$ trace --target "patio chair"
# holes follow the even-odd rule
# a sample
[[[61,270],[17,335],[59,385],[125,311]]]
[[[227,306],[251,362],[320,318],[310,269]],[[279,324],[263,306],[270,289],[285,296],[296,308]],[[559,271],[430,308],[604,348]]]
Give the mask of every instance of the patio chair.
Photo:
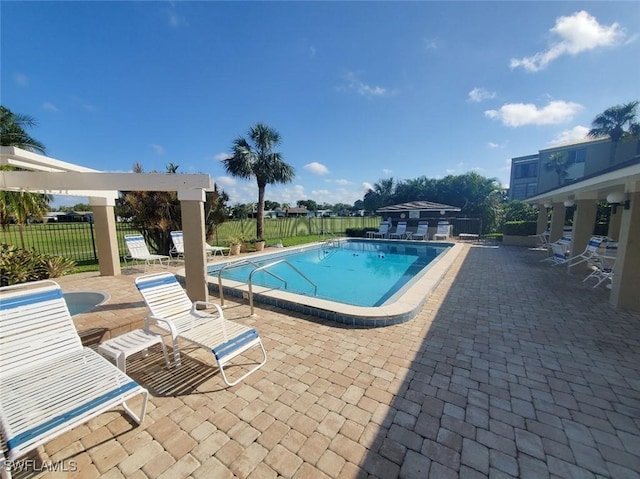
[[[171,231],[170,235],[173,245],[169,252],[171,257],[180,258],[184,258],[184,237],[182,231]]]
[[[568,268],[570,268],[587,261],[597,255],[597,251],[600,247],[602,243],[604,238],[599,236],[593,236],[589,241],[584,251],[572,257],[567,258],[563,263],[555,263],[554,266],[558,264],[567,264]]]
[[[3,452],[7,460],[13,461],[66,432],[109,410],[122,406],[127,414],[139,425],[144,419],[147,404],[148,392],[106,359],[91,349],[82,346],[59,285],[50,279],[0,288],[0,424]],[[134,414],[125,402],[142,394],[140,414]],[[2,471],[10,477],[10,471]]]
[[[424,240],[428,238],[428,222],[419,222],[416,232],[411,234],[410,239],[417,240]]]
[[[221,307],[214,303],[200,301],[192,302],[172,273],[157,273],[137,277],[135,283],[149,310],[149,314],[145,317],[144,328],[148,331],[151,326],[155,326],[172,337],[176,365],[180,365],[180,355],[177,339],[181,339],[211,351],[219,367],[224,382],[229,386],[235,385],[266,364],[267,356],[258,332],[254,329],[236,322],[225,319]],[[230,382],[224,369],[232,360],[246,351],[260,347],[264,359],[237,379]],[[199,308],[213,308],[213,313]]]
[[[588,262],[592,269],[591,273],[584,278],[583,283],[595,277],[596,283],[593,288],[597,287],[605,281],[608,280],[612,283],[613,279],[616,260],[616,256],[598,255],[588,260]]]
[[[433,237],[434,240],[442,239],[446,240],[450,238],[451,234],[451,225],[446,221],[439,221],[437,225],[437,230]]]
[[[564,236],[554,242],[548,243],[548,247],[551,252],[551,256],[548,257],[541,260],[541,262],[549,262],[553,264],[552,265],[565,263],[568,258],[571,241],[571,236]]]
[[[386,222],[382,222],[379,226],[379,227],[378,231],[371,231],[367,232],[367,237],[370,238],[386,238],[389,232],[390,224]]]
[[[407,232],[406,230],[407,226],[407,222],[398,222],[398,224],[395,231],[394,232],[389,234],[389,238],[392,239],[405,239],[407,236]]]
[[[163,260],[166,260],[168,265],[170,256],[155,254],[151,254],[142,235],[126,235],[124,238],[129,254],[130,258],[135,261],[144,261],[145,268],[156,262],[163,266]]]

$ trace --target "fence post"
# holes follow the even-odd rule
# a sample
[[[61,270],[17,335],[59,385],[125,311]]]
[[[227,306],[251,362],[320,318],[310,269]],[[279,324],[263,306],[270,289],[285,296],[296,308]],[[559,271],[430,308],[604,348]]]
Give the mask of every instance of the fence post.
[[[94,261],[98,261],[97,252],[95,243],[94,230],[94,225],[93,219],[89,220],[91,236],[92,246],[94,257]]]

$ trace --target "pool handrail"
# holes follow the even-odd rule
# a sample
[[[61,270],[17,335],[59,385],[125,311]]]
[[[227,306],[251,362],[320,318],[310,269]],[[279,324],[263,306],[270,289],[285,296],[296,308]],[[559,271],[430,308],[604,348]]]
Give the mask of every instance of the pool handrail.
[[[248,282],[248,290],[250,309],[250,315],[254,315],[253,295],[252,284],[252,279],[254,274],[258,271],[264,271],[268,273],[270,272],[266,269],[278,264],[283,263],[288,265],[301,276],[311,284],[314,288],[314,296],[317,295],[317,285],[312,281],[301,271],[286,259],[281,259],[271,263],[258,267],[251,271],[249,275]],[[285,289],[286,287],[286,280],[285,282]]]
[[[259,264],[251,260],[247,259],[237,262],[227,263],[218,270],[218,282],[221,306],[224,306],[224,295],[221,276],[223,271],[225,270],[250,264],[259,268]],[[268,271],[266,272],[284,283],[286,288],[286,281],[275,273]]]

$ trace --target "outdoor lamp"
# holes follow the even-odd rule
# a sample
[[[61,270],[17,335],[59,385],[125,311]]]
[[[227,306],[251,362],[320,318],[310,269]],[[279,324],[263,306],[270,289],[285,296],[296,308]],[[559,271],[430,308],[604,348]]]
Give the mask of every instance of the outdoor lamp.
[[[575,204],[573,199],[569,199],[565,200],[564,203],[563,203],[565,207],[570,208],[568,207],[573,207],[574,205]]]
[[[553,205],[549,202],[545,202],[544,205],[545,209],[549,210],[552,206]]]
[[[625,199],[625,194],[622,192],[613,192],[608,194],[606,198],[607,202],[611,205],[612,209],[612,214],[616,214],[617,206],[623,204],[625,209],[630,209],[630,201]]]

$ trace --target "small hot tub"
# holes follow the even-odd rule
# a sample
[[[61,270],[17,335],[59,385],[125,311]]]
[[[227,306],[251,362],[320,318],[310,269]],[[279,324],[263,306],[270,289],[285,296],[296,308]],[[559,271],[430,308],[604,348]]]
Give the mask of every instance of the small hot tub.
[[[76,292],[68,292],[62,293],[67,304],[69,311],[72,316],[75,315],[88,312],[107,301],[111,297],[106,293],[95,291],[80,291]]]

